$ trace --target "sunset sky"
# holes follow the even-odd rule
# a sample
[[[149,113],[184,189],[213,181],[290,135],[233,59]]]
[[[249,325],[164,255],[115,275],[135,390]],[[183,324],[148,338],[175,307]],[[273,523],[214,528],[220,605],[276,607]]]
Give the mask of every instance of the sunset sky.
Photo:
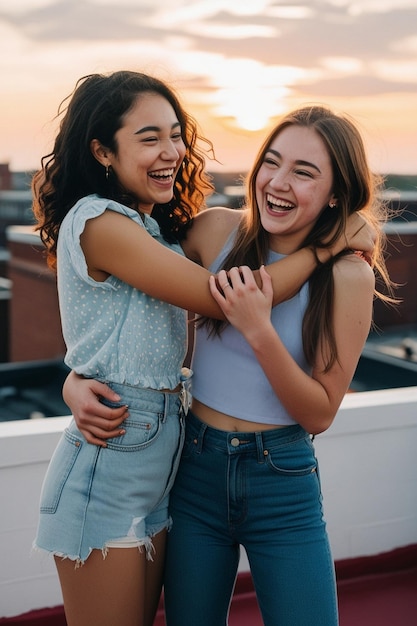
[[[417,174],[417,0],[309,0],[304,2],[275,0],[18,0],[11,2],[0,0],[0,162],[9,162],[12,171],[37,168],[41,157],[50,150],[55,129],[53,119],[60,101],[71,92],[77,79],[89,73],[128,69],[148,72],[168,81],[178,92],[184,104],[197,120],[203,133],[213,141],[219,163],[209,162],[209,170],[244,171],[249,167],[264,136],[282,113],[301,104],[323,103],[354,117],[366,138],[372,168],[381,173]]]

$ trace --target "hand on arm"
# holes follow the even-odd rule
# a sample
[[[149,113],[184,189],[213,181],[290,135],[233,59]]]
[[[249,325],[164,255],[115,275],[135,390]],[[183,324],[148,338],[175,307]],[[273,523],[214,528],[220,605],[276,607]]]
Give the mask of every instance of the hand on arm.
[[[374,227],[369,223],[358,213],[354,213],[348,218],[345,232],[339,238],[331,247],[313,249],[308,247],[301,249],[274,263],[267,266],[267,271],[271,275],[274,295],[273,304],[277,304],[293,297],[316,269],[319,263],[324,263],[346,249],[362,251],[364,256],[369,262],[375,245],[376,233]]]
[[[360,213],[356,212],[348,217],[345,230],[335,243],[329,248],[317,248],[316,251],[320,262],[323,263],[335,256],[344,250],[352,250],[362,252],[365,259],[370,260],[375,247],[377,235],[376,231],[373,225],[366,220]]]
[[[347,248],[362,251],[368,256],[373,252],[376,234],[373,228],[360,214],[356,213],[348,218],[346,230],[331,248],[312,249],[304,248],[267,267],[271,276],[274,292],[274,305],[292,297],[308,279],[317,267],[318,262],[323,263]],[[220,252],[226,240],[244,217],[245,212],[218,207],[204,211],[196,217],[183,245],[185,252],[204,267],[209,267]],[[172,303],[174,295],[178,298],[184,290],[195,297],[193,301],[182,302],[179,306],[200,314],[222,320],[220,307],[215,307],[215,301],[208,296],[207,283],[202,288],[198,281],[205,281],[211,273],[196,264],[190,268],[190,261],[181,258],[181,267],[157,253],[158,259],[154,269],[150,268],[150,277],[155,271],[155,283],[157,278],[157,270],[161,272],[158,276],[164,276],[167,282],[167,275],[164,263],[169,261],[172,272],[170,297],[160,291],[159,297]],[[258,270],[254,272],[257,283],[262,285]],[[161,248],[160,244],[153,241],[154,246]],[[172,295],[173,287],[178,293]],[[159,281],[161,288],[163,281],[160,277]],[[168,251],[172,257],[172,252]]]
[[[246,285],[238,282],[237,273],[233,272],[232,287],[225,287],[223,294],[212,278],[210,284],[213,295],[232,324],[241,331],[252,348],[272,387],[289,414],[309,433],[317,434],[327,429],[331,424],[351,381],[370,328],[375,281],[372,269],[360,259],[353,255],[340,260],[334,268],[335,290],[334,317],[333,321],[339,360],[324,374],[324,364],[319,349],[316,363],[311,376],[300,368],[286,349],[267,316],[268,307],[264,301],[271,297],[267,278],[263,276],[263,285],[257,294],[244,273]],[[220,284],[225,285],[224,277],[219,274]]]
[[[229,322],[248,339],[254,329],[263,326],[272,326],[270,321],[273,295],[271,278],[263,266],[259,269],[259,273],[261,281],[261,288],[258,287],[253,274],[249,267],[243,266],[239,268],[233,268],[227,272],[221,270],[216,278],[210,276],[210,288],[212,295],[223,311]]]
[[[121,436],[125,432],[121,426],[122,422],[128,417],[128,409],[126,405],[115,408],[111,408],[101,403],[98,399],[101,397],[113,402],[121,402],[121,398],[106,385],[93,379],[87,379],[71,371],[63,385],[63,397],[65,402],[71,410],[78,428],[88,443],[106,447],[105,439]]]

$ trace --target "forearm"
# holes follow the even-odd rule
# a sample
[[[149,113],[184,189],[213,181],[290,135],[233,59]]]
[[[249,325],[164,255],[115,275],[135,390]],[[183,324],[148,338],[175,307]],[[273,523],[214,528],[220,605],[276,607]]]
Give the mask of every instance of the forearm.
[[[274,306],[293,297],[298,292],[302,285],[306,282],[317,267],[318,261],[315,254],[311,248],[303,248],[266,267],[268,274],[271,276],[273,288],[273,304]],[[327,254],[327,259],[331,256],[329,252],[320,250],[319,261],[323,263]],[[255,275],[258,285],[260,285],[259,273],[256,270]]]
[[[324,386],[301,368],[288,352],[272,325],[268,328],[256,333],[256,338],[247,338],[261,367],[273,390],[290,416],[308,432],[312,434],[317,434],[326,430],[331,424],[336,414],[340,401],[330,396]],[[344,395],[342,391],[340,398]]]
[[[327,429],[331,424],[350,385],[371,325],[374,278],[372,270],[366,263],[354,257],[338,263],[333,271],[335,277],[334,286],[333,324],[337,356],[333,363],[328,363],[328,350],[319,341],[315,361],[315,365],[311,373],[303,370],[288,352],[270,319],[263,323],[247,325],[244,334],[273,390],[289,414],[310,433],[317,434]]]
[[[82,235],[81,243],[90,273],[94,279],[96,273],[99,280],[107,274],[112,275],[152,297],[198,314],[219,319],[224,319],[222,311],[211,295],[208,284],[210,272],[167,246],[162,245],[131,220],[108,210],[103,215],[88,222]]]
[[[274,263],[267,266],[268,272],[272,278],[274,296],[273,303],[275,305],[294,296],[319,265],[325,263],[344,250],[348,248],[370,252],[374,245],[374,231],[358,213],[349,217],[345,231],[329,247],[306,247],[299,250]],[[256,281],[260,284],[259,278],[256,272]],[[332,240],[331,234],[328,240]]]

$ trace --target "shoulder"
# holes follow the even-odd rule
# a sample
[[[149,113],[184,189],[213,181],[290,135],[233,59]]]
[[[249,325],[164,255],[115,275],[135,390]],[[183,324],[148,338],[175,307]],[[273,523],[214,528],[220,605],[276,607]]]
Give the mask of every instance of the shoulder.
[[[334,264],[333,269],[333,276],[336,289],[344,289],[354,294],[360,290],[373,292],[375,288],[375,275],[373,270],[366,260],[354,253],[340,257]]]
[[[193,227],[207,227],[208,224],[213,228],[225,228],[230,230],[234,227],[238,225],[242,218],[244,211],[222,207],[211,207],[200,212],[195,218]]]
[[[224,244],[230,235],[237,227],[245,214],[243,210],[230,209],[225,207],[212,207],[202,211],[194,218],[192,226],[188,232],[186,240],[182,244],[185,254],[192,259],[206,267],[211,263],[221,250]]]
[[[84,222],[98,217],[119,214],[130,218],[140,223],[140,220],[137,212],[130,208],[118,202],[93,194],[92,194],[79,199],[66,216],[66,221],[79,222]]]

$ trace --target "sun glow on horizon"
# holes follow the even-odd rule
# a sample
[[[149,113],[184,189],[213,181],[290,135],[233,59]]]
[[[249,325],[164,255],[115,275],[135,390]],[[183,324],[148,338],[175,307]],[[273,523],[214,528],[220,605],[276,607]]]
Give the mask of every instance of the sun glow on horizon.
[[[235,125],[245,130],[252,131],[257,131],[266,127],[272,117],[281,114],[285,108],[282,102],[285,97],[290,91],[284,87],[275,89],[273,95],[271,89],[263,88],[255,88],[249,93],[246,87],[242,87],[239,89],[235,88],[231,89],[219,89],[216,93],[216,98],[219,102],[214,111],[217,116],[228,119],[232,119]]]
[[[209,102],[212,106],[212,111],[215,116],[219,116],[228,120],[232,119],[235,126],[248,131],[257,131],[267,127],[271,119],[282,113],[286,109],[285,100],[291,95],[291,86],[305,74],[297,68],[282,66],[266,66],[251,59],[240,58],[231,60],[223,59],[212,74],[211,85],[214,89]]]
[[[83,75],[126,68],[155,75],[172,86],[201,128],[202,134],[214,142],[219,168],[246,169],[265,136],[286,112],[304,104],[322,103],[353,116],[369,133],[369,143],[373,166],[377,171],[416,172],[415,148],[417,97],[417,34],[413,26],[417,12],[416,0],[328,0],[305,3],[271,0],[173,0],[125,0],[123,13],[115,0],[90,0],[71,3],[52,0],[21,0],[15,4],[5,3],[0,20],[0,36],[6,53],[1,57],[2,79],[0,86],[0,162],[9,162],[13,170],[31,170],[38,166],[41,156],[49,151],[55,134],[55,116],[59,102],[72,92],[77,79]],[[352,34],[364,32],[373,16],[375,20],[375,36],[355,39]],[[329,37],[318,36],[325,23]],[[95,24],[93,37],[87,24]]]

